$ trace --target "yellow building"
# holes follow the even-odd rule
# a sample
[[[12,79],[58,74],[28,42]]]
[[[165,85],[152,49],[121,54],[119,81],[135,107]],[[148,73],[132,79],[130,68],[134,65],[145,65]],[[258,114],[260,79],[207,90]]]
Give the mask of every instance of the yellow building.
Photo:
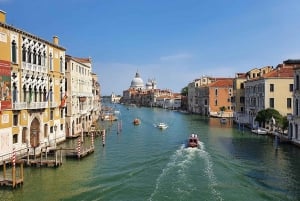
[[[57,142],[65,140],[65,128],[64,111],[66,99],[65,92],[65,70],[64,66],[65,60],[65,48],[59,45],[58,37],[54,37],[52,42],[47,41],[13,26],[6,24],[6,13],[0,10],[0,89],[0,152],[3,159],[8,158],[13,149],[16,149],[17,154],[25,153],[28,147],[31,153],[40,151],[42,147],[50,146],[55,147]]]
[[[236,73],[236,75],[233,81],[233,97],[232,102],[234,113],[234,121],[238,123],[248,123],[249,117],[245,110],[245,86],[244,86],[246,81],[249,80],[255,79],[256,80],[260,77],[267,73],[268,73],[273,70],[273,66],[264,66],[266,67],[258,68],[254,68],[249,71],[246,73]]]
[[[294,71],[293,68],[294,66],[289,59],[280,64],[274,69],[266,73],[251,79],[245,81],[245,110],[248,117],[248,123],[252,125],[253,127],[258,126],[255,122],[255,118],[258,112],[268,108],[272,108],[278,111],[281,115],[286,116],[292,112],[293,104],[292,105],[293,87],[293,75]]]

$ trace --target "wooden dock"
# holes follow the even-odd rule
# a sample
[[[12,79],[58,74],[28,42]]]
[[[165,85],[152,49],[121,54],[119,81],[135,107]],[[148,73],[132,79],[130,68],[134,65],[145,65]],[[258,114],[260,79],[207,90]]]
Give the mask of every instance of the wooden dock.
[[[62,152],[63,148],[57,148],[59,149],[53,148],[55,149],[50,149],[44,148],[46,149],[42,150],[38,158],[36,157],[35,157],[32,159],[30,159],[29,155],[27,155],[27,159],[23,158],[24,159],[20,159],[27,165],[25,166],[34,167],[58,167],[62,165]],[[59,151],[59,157],[58,155],[57,151],[58,153]]]
[[[11,168],[7,169],[6,163],[4,160],[3,165],[3,173],[0,177],[0,186],[10,186],[13,188],[18,187],[16,186],[21,186],[23,183],[24,179],[23,162],[21,162],[19,167],[16,167],[16,165],[13,165]],[[12,171],[7,171],[10,169]],[[19,170],[19,171],[16,170],[20,169]]]
[[[90,146],[90,147],[79,152],[75,149],[73,149],[73,151],[68,152],[66,155],[67,158],[75,158],[80,159],[84,157],[89,155],[94,152],[94,146]]]
[[[54,159],[50,160],[42,160],[36,159],[38,160],[30,160],[28,164],[27,162],[27,166],[34,167],[58,167],[62,165],[62,162]]]

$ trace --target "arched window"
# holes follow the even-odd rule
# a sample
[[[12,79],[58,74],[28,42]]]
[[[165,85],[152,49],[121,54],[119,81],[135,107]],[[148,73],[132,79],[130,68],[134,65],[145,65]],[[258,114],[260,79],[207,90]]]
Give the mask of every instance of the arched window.
[[[52,70],[53,70],[53,59],[52,61],[53,57],[52,59],[52,53],[50,53],[49,56],[49,69]]]
[[[46,88],[44,88],[43,91],[43,99],[44,103],[46,101],[48,101],[48,97]]]
[[[38,94],[39,94],[38,100],[41,102],[43,102],[43,91],[41,85],[38,90]]]
[[[27,62],[30,63],[32,62],[32,53],[30,48],[28,48],[27,56],[28,58],[27,57]]]
[[[46,66],[46,53],[47,52],[43,51],[42,56],[42,64],[40,65],[45,66]]]
[[[35,85],[34,89],[33,93],[34,91],[34,96],[33,101],[36,102],[37,102],[38,94],[38,90],[36,86]]]
[[[23,101],[26,102],[27,95],[26,92],[26,87],[27,86],[23,85]]]
[[[64,58],[60,57],[60,72],[63,72],[63,59]]]
[[[16,83],[13,83],[13,92],[12,90],[13,98],[13,103],[17,102],[17,90]]]
[[[42,60],[41,62],[42,58],[41,59],[42,56],[40,50],[38,53],[38,65],[41,65]]]
[[[37,53],[35,48],[33,51],[33,64],[37,64]]]
[[[63,91],[61,86],[60,91],[60,100],[64,99],[63,98]]]
[[[26,49],[25,45],[23,45],[22,50],[22,61],[25,62],[26,62]]]
[[[15,40],[14,41],[13,39],[11,48],[12,54],[12,61],[13,63],[17,63],[17,46]]]
[[[49,98],[51,103],[53,101],[53,97],[52,88],[51,86],[49,93]]]

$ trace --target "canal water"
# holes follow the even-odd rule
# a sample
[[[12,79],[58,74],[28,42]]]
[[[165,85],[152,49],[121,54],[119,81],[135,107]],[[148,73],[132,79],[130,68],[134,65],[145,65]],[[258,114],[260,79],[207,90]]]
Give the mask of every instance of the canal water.
[[[218,119],[211,119],[197,115],[189,115],[178,112],[155,108],[128,107],[121,105],[115,105],[116,109],[120,111],[119,120],[112,122],[99,122],[107,129],[106,136],[106,145],[102,147],[102,141],[100,137],[95,139],[95,152],[80,160],[63,159],[63,165],[58,168],[25,168],[24,183],[22,187],[11,190],[10,188],[0,189],[0,200],[15,201],[74,201],[171,201],[225,200],[229,201],[240,200],[246,201],[275,200],[300,200],[300,149],[291,145],[281,144],[276,148],[273,138],[268,136],[257,136],[244,129],[233,126],[230,121],[227,125],[221,125]],[[186,140],[191,133],[196,133],[200,138],[201,149],[185,148]],[[166,122],[169,126],[166,130],[161,130],[153,126],[159,122]],[[77,140],[73,140],[58,146],[75,146]],[[135,117],[141,118],[140,126],[134,126],[132,122]]]

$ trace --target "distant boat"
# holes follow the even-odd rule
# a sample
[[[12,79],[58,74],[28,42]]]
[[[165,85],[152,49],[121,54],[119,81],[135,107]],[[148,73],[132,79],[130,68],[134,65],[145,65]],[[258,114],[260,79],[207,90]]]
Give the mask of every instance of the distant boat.
[[[252,129],[251,132],[259,135],[266,135],[268,132],[268,130],[264,128],[258,127],[259,128]]]
[[[155,127],[156,127],[160,129],[164,129],[168,128],[168,125],[162,122],[160,122],[160,123],[155,125]]]
[[[133,120],[133,124],[136,125],[140,125],[141,122],[140,119],[136,118]]]

